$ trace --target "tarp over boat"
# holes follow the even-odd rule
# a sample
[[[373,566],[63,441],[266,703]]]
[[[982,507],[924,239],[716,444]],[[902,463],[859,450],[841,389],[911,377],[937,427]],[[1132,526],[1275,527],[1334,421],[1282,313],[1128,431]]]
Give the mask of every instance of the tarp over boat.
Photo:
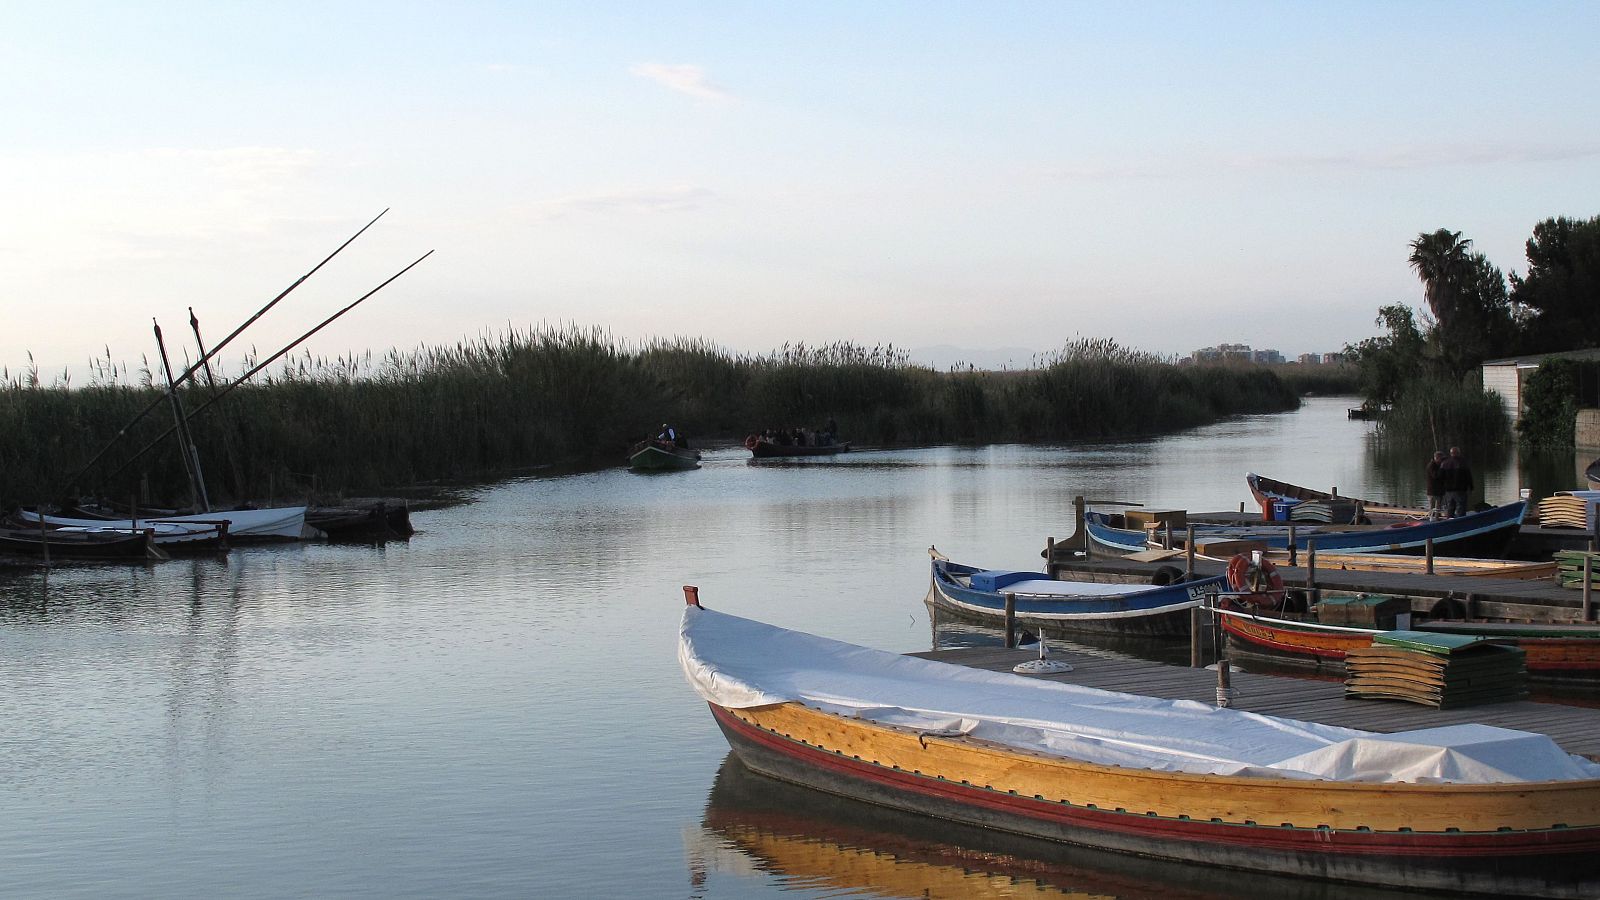
[[[704,699],[721,707],[744,708],[789,702],[857,718],[933,732],[958,733],[1015,747],[1098,764],[1192,773],[1370,782],[1491,783],[1600,779],[1600,766],[1563,751],[1548,736],[1476,724],[1385,734],[1286,719],[1188,701],[1165,700],[964,667],[854,645],[692,606],[686,608],[680,630],[679,659],[688,681]]]
[[[289,507],[243,510],[217,511],[199,514],[146,517],[137,520],[125,519],[97,520],[46,515],[42,517],[47,525],[54,527],[115,528],[149,527],[152,523],[161,524],[200,526],[197,530],[204,531],[206,523],[227,520],[229,538],[295,540],[301,539],[306,513],[306,506]],[[41,516],[33,510],[22,510],[16,515],[24,521],[37,522]],[[162,536],[158,533],[157,538],[159,543]]]

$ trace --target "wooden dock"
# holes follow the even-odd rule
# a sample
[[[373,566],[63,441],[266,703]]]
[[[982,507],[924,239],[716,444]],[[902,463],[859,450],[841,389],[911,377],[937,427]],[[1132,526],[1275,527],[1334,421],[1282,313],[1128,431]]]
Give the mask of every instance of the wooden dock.
[[[1230,707],[1274,716],[1385,733],[1469,723],[1477,723],[1546,734],[1568,751],[1600,762],[1600,709],[1523,701],[1442,710],[1405,702],[1345,699],[1343,681],[1323,681],[1234,671],[1230,677],[1234,693]],[[1076,651],[1052,650],[1050,657],[1071,663],[1073,672],[1037,677],[1090,687],[1168,699],[1197,701],[1212,704],[1216,702],[1217,673],[1213,670],[1183,667]],[[1013,666],[1030,658],[1029,652],[994,648],[970,648],[921,652],[909,655],[993,671],[1010,671]]]

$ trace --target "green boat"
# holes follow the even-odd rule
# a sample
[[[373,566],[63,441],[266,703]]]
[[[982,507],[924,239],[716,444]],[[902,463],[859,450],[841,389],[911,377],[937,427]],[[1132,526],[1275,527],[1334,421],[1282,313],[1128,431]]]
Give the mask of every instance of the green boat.
[[[698,451],[674,446],[663,441],[644,441],[635,446],[629,457],[630,467],[637,471],[658,471],[692,469],[699,467],[700,455]]]

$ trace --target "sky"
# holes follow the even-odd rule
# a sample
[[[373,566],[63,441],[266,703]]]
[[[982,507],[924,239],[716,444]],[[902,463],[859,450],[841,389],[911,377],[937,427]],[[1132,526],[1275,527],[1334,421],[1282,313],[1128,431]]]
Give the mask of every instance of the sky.
[[[1524,270],[1523,244],[1542,218],[1600,215],[1600,3],[1361,3],[783,2],[761,3],[28,3],[0,0],[0,363],[13,377],[32,360],[46,381],[104,357],[136,367],[154,356],[153,319],[183,354],[190,306],[214,344],[386,207],[383,219],[234,343],[266,356],[431,249],[435,254],[305,345],[320,357],[437,345],[546,324],[598,327],[629,343],[682,335],[757,354],[794,342],[1049,351],[1076,337],[1104,338],[1165,355],[1228,341],[1295,354],[1334,350],[1375,333],[1378,306],[1422,301],[1406,245],[1422,231],[1457,229],[1506,272]]]

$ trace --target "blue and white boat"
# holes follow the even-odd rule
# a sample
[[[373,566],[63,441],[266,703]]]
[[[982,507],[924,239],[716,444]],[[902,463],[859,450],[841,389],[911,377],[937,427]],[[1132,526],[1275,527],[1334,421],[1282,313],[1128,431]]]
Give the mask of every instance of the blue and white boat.
[[[1004,627],[1006,594],[1013,594],[1015,619],[1019,626],[1047,634],[1074,633],[1106,636],[1183,636],[1189,634],[1190,609],[1202,603],[1206,593],[1224,589],[1222,575],[1185,582],[1176,567],[1157,576],[1160,584],[1136,584],[1054,580],[1039,572],[982,569],[949,561],[936,553],[932,561],[932,584],[926,601],[935,614],[984,625]],[[1162,575],[1178,579],[1168,582]]]
[[[1314,542],[1317,551],[1349,553],[1422,553],[1430,538],[1437,552],[1454,556],[1497,558],[1520,525],[1526,509],[1526,501],[1517,502],[1449,519],[1408,519],[1386,525],[1296,525],[1293,544],[1303,552]],[[1116,551],[1132,553],[1149,549],[1145,530],[1125,527],[1121,515],[1089,511],[1085,513],[1085,527],[1096,544]],[[1259,541],[1271,549],[1288,549],[1290,542],[1289,526],[1268,524],[1232,525],[1194,524],[1195,542],[1224,540]]]

